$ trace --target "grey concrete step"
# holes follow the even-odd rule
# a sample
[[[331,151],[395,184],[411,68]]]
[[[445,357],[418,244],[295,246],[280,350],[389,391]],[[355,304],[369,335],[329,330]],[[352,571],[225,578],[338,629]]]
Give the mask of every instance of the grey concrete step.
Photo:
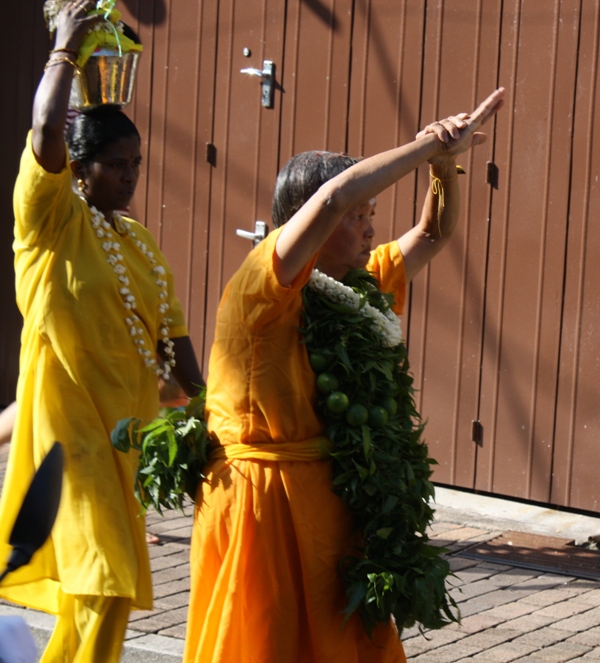
[[[179,639],[128,629],[123,652],[120,663],[181,663],[183,651],[183,641]],[[47,614],[6,604],[0,604],[0,618],[4,616],[15,615],[21,616],[26,622],[35,642],[40,656],[48,641],[54,624],[54,617]]]

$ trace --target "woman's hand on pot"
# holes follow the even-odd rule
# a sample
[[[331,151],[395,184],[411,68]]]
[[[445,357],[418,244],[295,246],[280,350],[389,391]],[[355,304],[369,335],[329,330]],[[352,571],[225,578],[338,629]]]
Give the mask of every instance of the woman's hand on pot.
[[[91,29],[103,19],[101,15],[88,15],[89,12],[96,8],[96,3],[92,0],[76,0],[66,4],[60,12],[58,17],[56,33],[55,45],[57,49],[66,48],[77,51],[87,33]]]

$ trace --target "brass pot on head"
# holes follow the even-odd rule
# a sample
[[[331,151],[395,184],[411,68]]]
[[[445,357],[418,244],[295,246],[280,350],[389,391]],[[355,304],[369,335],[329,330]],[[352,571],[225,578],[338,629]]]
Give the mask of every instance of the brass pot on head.
[[[91,56],[83,67],[73,79],[69,104],[73,108],[83,111],[103,105],[113,105],[123,107],[131,102],[140,52],[131,52],[120,54],[103,51]]]

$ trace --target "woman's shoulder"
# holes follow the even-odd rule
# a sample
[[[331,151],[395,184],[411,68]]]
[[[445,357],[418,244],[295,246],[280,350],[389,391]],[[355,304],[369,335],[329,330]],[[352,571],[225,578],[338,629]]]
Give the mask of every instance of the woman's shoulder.
[[[27,245],[39,241],[42,235],[49,233],[53,235],[81,211],[77,203],[78,196],[73,190],[73,178],[67,162],[59,173],[48,173],[37,161],[31,143],[31,135],[29,135],[21,160],[19,173],[14,187],[13,203],[15,226],[15,238],[23,240]]]
[[[60,188],[70,188],[72,183],[72,175],[69,166],[68,159],[65,160],[64,168],[58,173],[51,173],[47,171],[39,164],[34,152],[32,142],[32,133],[30,131],[27,137],[25,146],[21,157],[15,192],[20,193],[25,196],[34,194],[41,190],[42,194],[47,188],[53,189]]]
[[[265,289],[273,289],[276,279],[273,268],[273,264],[276,241],[280,231],[279,229],[268,234],[266,238],[248,252],[242,263],[231,278],[230,283],[232,288],[246,294],[250,293],[254,296]]]
[[[284,316],[296,317],[302,305],[301,290],[310,275],[312,264],[308,265],[301,278],[288,287],[279,284],[273,266],[275,246],[279,231],[275,230],[250,251],[227,285],[220,306],[220,320],[225,319],[224,309],[229,309],[231,314],[243,321],[244,325],[254,330],[275,320],[281,322]]]
[[[383,292],[393,293],[395,298],[396,304],[394,308],[394,312],[401,313],[404,306],[406,294],[406,275],[403,257],[397,240],[377,246],[372,252],[369,262],[366,267],[367,270],[376,274],[380,287]]]

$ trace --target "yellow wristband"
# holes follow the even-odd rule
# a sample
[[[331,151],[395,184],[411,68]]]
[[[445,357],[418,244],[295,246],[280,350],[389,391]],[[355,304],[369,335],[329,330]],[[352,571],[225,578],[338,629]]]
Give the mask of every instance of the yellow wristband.
[[[438,204],[437,212],[438,230],[440,238],[442,237],[441,224],[441,219],[444,209],[445,204],[444,197],[444,189],[443,182],[448,182],[457,179],[458,175],[458,171],[452,178],[442,179],[433,174],[430,166],[431,187],[432,193],[437,196]]]

